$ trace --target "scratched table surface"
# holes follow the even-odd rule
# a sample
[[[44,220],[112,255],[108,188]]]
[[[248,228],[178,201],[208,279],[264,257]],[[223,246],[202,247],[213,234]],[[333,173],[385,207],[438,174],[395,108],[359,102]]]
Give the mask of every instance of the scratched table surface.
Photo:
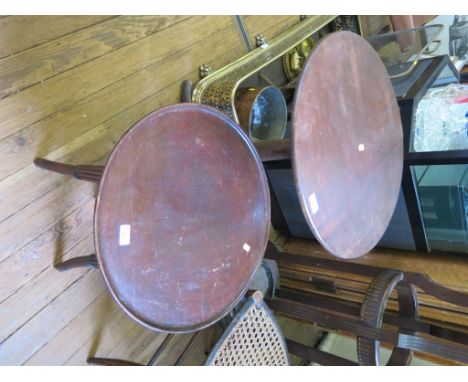
[[[399,111],[394,93],[384,65],[375,51],[363,38],[350,32],[336,32],[324,38],[313,51],[304,67],[296,90],[292,122],[292,160],[295,182],[303,212],[309,226],[320,243],[332,254],[341,258],[354,258],[364,255],[374,247],[383,235],[393,214],[400,188],[403,160],[403,136]]]
[[[101,182],[96,206],[95,235],[98,260],[108,287],[119,305],[133,318],[148,328],[170,332],[186,332],[206,327],[228,313],[243,295],[261,262],[268,238],[270,214],[270,203],[267,183],[262,164],[251,143],[236,124],[220,113],[206,106],[191,104],[181,104],[164,108],[150,114],[135,125],[119,142],[110,156]]]

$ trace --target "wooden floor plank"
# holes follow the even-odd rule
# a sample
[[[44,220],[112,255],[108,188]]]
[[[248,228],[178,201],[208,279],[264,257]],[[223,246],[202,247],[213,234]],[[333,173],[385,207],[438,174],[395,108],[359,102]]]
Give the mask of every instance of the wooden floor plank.
[[[79,243],[85,239],[91,237],[93,228],[94,198],[90,195],[77,209],[71,211],[62,219],[23,247],[17,250],[14,256],[10,256],[0,263],[0,312],[4,300],[45,269],[52,266],[56,261],[60,261],[60,258],[66,259],[66,255]],[[89,253],[93,253],[94,249],[92,246]]]
[[[165,338],[165,334],[152,331],[137,325],[130,331],[130,335],[126,337],[108,354],[110,358],[114,358],[123,359],[143,364],[146,364]]]
[[[192,337],[193,333],[188,333],[186,334],[176,334],[167,345],[165,350],[157,360],[155,363],[155,366],[174,366],[179,357],[186,347],[188,343]]]
[[[120,112],[112,117],[103,124],[108,130],[109,136],[115,144],[121,136],[140,119],[152,111],[162,107],[180,102],[179,94],[177,91],[180,87],[182,80],[186,79],[191,80],[194,85],[199,81],[198,69],[194,64],[195,70],[185,72],[181,72],[181,76],[176,82],[169,84],[158,92],[147,97],[131,107]],[[234,60],[240,56],[242,52],[241,45],[236,45],[232,50],[226,51],[222,55],[217,57],[210,55],[203,56],[215,67],[219,68]],[[204,62],[203,59],[198,62]]]
[[[119,48],[164,29],[187,18],[180,16],[167,16],[163,17],[151,16],[123,16],[113,18],[54,40],[0,60],[0,99],[38,83],[58,74],[101,56],[111,51]]]
[[[0,182],[0,192],[3,197],[0,201],[0,223],[14,214],[19,212],[25,207],[29,205],[35,199],[37,199],[58,186],[67,179],[67,177],[40,169],[35,166],[31,161],[27,166],[16,172],[6,179]],[[95,128],[91,129],[55,150],[48,153],[46,158],[53,160],[79,164],[105,163],[107,156],[115,144],[109,138],[107,131],[102,125]]]
[[[78,17],[74,16],[10,16],[5,18],[0,19],[0,32],[2,36],[0,40],[0,58],[6,56],[11,55],[66,35],[104,21],[113,16],[82,16]]]
[[[218,325],[214,325],[204,330],[196,337],[191,346],[187,350],[186,354],[182,356],[179,360],[179,365],[184,366],[200,366],[204,365],[209,355],[213,349],[216,343],[220,339],[222,332]]]
[[[96,185],[91,183],[70,179],[48,193],[36,200],[18,213],[0,223],[0,230],[3,236],[0,242],[0,262],[15,252],[33,238],[39,235],[64,217],[67,211],[74,208],[96,192]]]
[[[80,313],[76,316],[60,331],[53,337],[41,348],[26,361],[23,365],[46,365],[51,362],[55,364],[63,364],[74,355],[77,347],[81,347],[88,342],[89,338],[93,338],[96,334],[106,323],[108,319],[121,312],[121,308],[115,303],[106,288],[100,296],[90,304]],[[117,337],[122,335],[118,327],[112,334]],[[95,272],[100,272],[96,269]]]
[[[182,53],[184,49],[212,36],[216,36],[221,33],[226,33],[226,21],[233,27],[231,17],[192,17],[184,22],[173,25],[168,28],[108,53],[103,56],[53,77],[46,81],[4,99],[0,103],[0,113],[2,120],[0,127],[0,140],[34,123],[43,119],[52,113],[70,106],[86,97],[154,64],[159,64],[159,67],[164,66],[164,59],[171,55]],[[209,30],[214,34],[209,36],[191,32],[195,29],[202,30]],[[206,52],[208,47],[201,49],[199,45],[197,51]],[[217,46],[218,49],[224,50],[225,48]]]
[[[52,337],[68,324],[73,318],[81,312],[105,290],[104,282],[100,273],[93,270],[89,270],[83,276],[70,286],[61,294],[18,330],[0,344],[0,365],[16,364],[22,364],[38,350]]]
[[[74,354],[65,361],[62,365],[86,365],[88,357],[108,357],[111,352],[134,330],[137,324],[133,321],[120,309],[114,315],[107,317],[106,315],[107,320],[100,320],[95,333],[87,339],[87,341],[80,344],[75,344],[76,348]],[[148,331],[148,335],[152,335],[154,334]]]
[[[75,102],[71,98],[66,101],[75,103],[69,109],[57,111],[43,119],[0,141],[0,160],[5,160],[4,164],[0,169],[0,180],[5,178],[31,163],[35,156],[45,155],[101,123],[110,117],[160,90],[177,79],[183,78],[186,73],[190,73],[207,59],[214,59],[227,49],[220,44],[223,39],[226,43],[234,41],[235,32],[230,25],[223,34],[214,38],[215,47],[208,52],[206,46],[201,50],[200,45],[207,44],[211,38],[206,37],[197,43],[187,46],[183,49],[169,56],[158,56],[159,60],[153,56],[154,63],[147,67],[116,82],[108,87]],[[0,101],[0,110],[3,103],[17,96],[12,96]],[[178,86],[173,92],[179,94]]]
[[[300,21],[299,16],[276,16],[274,17],[262,15],[252,15],[248,16],[244,16],[244,20],[250,43],[252,47],[256,46],[256,35],[262,35],[266,38],[267,42],[288,29],[292,26]]]
[[[4,301],[0,307],[0,343],[4,341],[13,333],[19,330],[33,317],[41,311],[71,285],[88,271],[88,268],[81,268],[72,270],[65,272],[59,272],[50,266],[38,275],[14,294]],[[92,238],[88,238],[77,244],[69,253],[69,257],[84,256],[88,254],[93,245]],[[46,321],[43,325],[47,325]]]

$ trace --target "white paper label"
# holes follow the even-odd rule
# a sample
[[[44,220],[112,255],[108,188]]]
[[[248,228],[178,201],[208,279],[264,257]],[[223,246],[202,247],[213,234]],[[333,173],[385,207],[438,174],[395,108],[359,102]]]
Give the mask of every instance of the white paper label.
[[[361,151],[365,151],[365,145],[363,144],[359,144],[358,149],[358,151],[363,152]]]
[[[248,253],[250,252],[251,248],[249,244],[245,243],[244,242],[243,249],[244,251]]]
[[[319,208],[318,202],[316,197],[315,193],[312,193],[309,197],[309,201],[311,210],[313,215],[314,215],[318,212]]]
[[[125,246],[129,245],[131,240],[130,241],[131,226],[128,224],[122,224],[124,225],[120,225],[119,236],[119,245],[121,246]]]

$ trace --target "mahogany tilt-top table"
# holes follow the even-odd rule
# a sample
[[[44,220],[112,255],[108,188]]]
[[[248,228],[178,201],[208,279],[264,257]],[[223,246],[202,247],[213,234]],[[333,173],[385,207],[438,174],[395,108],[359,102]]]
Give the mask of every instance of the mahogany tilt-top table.
[[[264,162],[286,159],[290,159],[296,192],[307,224],[323,247],[336,257],[348,259],[364,255],[374,247],[383,235],[395,209],[401,182],[403,163],[403,133],[398,106],[385,66],[372,46],[360,36],[351,32],[335,32],[324,37],[312,51],[301,72],[295,92],[291,123],[292,139],[267,142],[256,142],[256,146]]]
[[[352,258],[364,255],[372,249],[382,237],[394,212],[400,187],[403,164],[403,133],[397,101],[385,67],[377,53],[362,37],[351,32],[338,32],[328,36],[319,43],[312,53],[301,74],[295,95],[292,136],[292,161],[296,187],[306,220],[321,244],[331,253],[342,258]]]
[[[169,332],[186,332],[200,329],[214,323],[230,311],[241,299],[261,262],[268,240],[270,213],[269,191],[263,166],[251,142],[236,123],[213,108],[195,104],[178,104],[155,111],[141,120],[124,135],[113,150],[101,175],[86,179],[100,181],[96,204],[94,228],[96,253],[100,270],[112,295],[125,312],[138,322],[151,329]],[[40,159],[35,162],[42,167],[58,171],[53,162]]]

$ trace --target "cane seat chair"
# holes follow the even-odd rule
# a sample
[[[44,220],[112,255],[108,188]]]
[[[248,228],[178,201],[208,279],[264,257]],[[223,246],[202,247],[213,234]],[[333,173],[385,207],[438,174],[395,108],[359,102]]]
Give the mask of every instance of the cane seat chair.
[[[280,327],[272,313],[263,300],[263,296],[260,291],[256,291],[235,308],[233,317],[210,352],[204,364],[206,366],[288,366],[290,362],[286,343]],[[87,360],[89,364],[111,366],[144,366],[137,363],[125,360],[93,357]],[[166,349],[172,337],[169,334],[146,365],[152,366]],[[197,332],[192,337],[176,362],[176,365],[180,364],[180,360],[188,354],[193,346],[196,338],[201,332]]]
[[[256,291],[245,303],[225,331],[211,352],[205,364],[207,366],[286,366],[290,363],[286,345],[282,332],[277,322],[272,313],[263,300],[262,292]]]

